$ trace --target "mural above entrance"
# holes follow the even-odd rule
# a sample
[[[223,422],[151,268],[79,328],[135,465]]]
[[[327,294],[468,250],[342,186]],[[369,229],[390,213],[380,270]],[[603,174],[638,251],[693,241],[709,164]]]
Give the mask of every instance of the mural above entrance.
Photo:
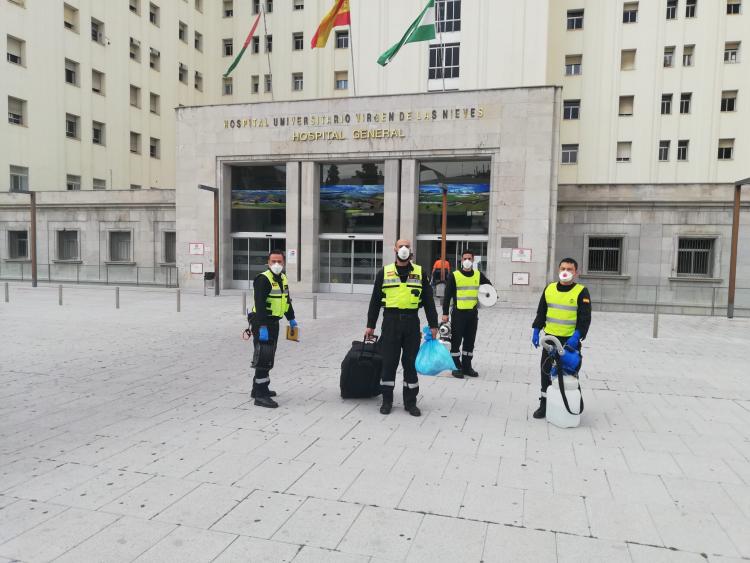
[[[444,184],[419,184],[419,213],[442,214],[442,186],[447,186],[447,214],[473,214],[482,215],[489,209],[490,183],[461,184],[448,183]]]

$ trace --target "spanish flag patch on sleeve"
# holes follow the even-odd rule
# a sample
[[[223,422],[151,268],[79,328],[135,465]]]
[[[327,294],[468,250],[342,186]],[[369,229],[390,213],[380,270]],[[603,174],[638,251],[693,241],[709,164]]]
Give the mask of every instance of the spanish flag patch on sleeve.
[[[591,304],[589,303],[591,302],[589,298],[584,297],[582,300],[583,303]]]

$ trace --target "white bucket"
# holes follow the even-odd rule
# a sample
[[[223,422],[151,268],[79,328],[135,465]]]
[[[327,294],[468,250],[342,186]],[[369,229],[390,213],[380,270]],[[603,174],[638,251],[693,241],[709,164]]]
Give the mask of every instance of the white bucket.
[[[565,406],[559,387],[559,383],[557,378],[552,378],[552,383],[547,389],[546,414],[546,418],[549,423],[561,428],[571,428],[579,426],[581,415],[569,413]],[[575,413],[579,413],[581,401],[578,378],[571,376],[564,376],[563,381],[566,396],[570,410]]]

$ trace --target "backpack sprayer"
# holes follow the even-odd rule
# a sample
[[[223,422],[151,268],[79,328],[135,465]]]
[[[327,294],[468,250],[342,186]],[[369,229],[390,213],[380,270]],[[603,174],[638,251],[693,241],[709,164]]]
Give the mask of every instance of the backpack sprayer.
[[[581,353],[569,346],[563,346],[556,336],[546,334],[540,339],[540,343],[551,359],[552,365],[550,369],[550,374],[552,381],[547,391],[546,419],[554,425],[564,428],[579,426],[580,416],[584,409],[579,380],[577,373],[581,363]],[[569,405],[579,403],[577,412],[572,410]]]

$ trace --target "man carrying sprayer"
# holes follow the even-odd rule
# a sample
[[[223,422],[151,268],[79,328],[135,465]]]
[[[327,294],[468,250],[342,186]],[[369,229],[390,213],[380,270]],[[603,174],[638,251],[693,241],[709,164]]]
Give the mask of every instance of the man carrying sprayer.
[[[474,269],[474,254],[470,251],[465,251],[462,255],[461,268],[453,272],[446,280],[446,286],[443,301],[443,311],[442,322],[448,322],[451,301],[455,301],[451,314],[451,354],[456,367],[452,374],[455,378],[475,377],[479,375],[472,367],[472,361],[478,323],[478,298],[480,285],[491,284],[490,280],[482,273]]]
[[[296,329],[297,323],[289,295],[287,278],[283,272],[285,260],[284,251],[272,250],[268,257],[268,269],[263,272],[256,277],[253,284],[254,292],[254,304],[251,316],[252,331],[255,347],[260,342],[274,342],[273,353],[274,357],[279,335],[279,322],[282,317],[286,317],[291,327]],[[269,389],[270,381],[270,370],[256,368],[251,393],[255,405],[268,408],[276,408],[279,404],[271,398],[276,396],[276,392]]]
[[[563,346],[567,345],[580,352],[582,340],[586,337],[591,321],[591,301],[588,289],[575,282],[578,264],[573,258],[564,258],[559,265],[559,282],[549,284],[542,295],[539,304],[536,317],[532,325],[533,330],[532,343],[538,349],[541,329],[547,334],[557,337]],[[552,359],[543,348],[541,359],[541,394],[539,408],[532,414],[535,419],[546,418],[546,392],[551,382],[550,371],[552,367]]]
[[[418,313],[419,308],[424,306],[427,319],[433,338],[437,338],[437,314],[430,280],[424,274],[420,265],[412,263],[411,241],[402,239],[395,244],[396,262],[385,266],[377,273],[369,307],[365,340],[374,334],[381,306],[384,308],[381,332],[382,375],[380,384],[383,398],[380,413],[386,415],[390,413],[392,408],[396,370],[400,357],[403,369],[403,399],[405,409],[413,416],[420,416],[421,412],[416,403],[419,390],[418,378],[415,366],[415,362],[421,340],[420,323]]]

